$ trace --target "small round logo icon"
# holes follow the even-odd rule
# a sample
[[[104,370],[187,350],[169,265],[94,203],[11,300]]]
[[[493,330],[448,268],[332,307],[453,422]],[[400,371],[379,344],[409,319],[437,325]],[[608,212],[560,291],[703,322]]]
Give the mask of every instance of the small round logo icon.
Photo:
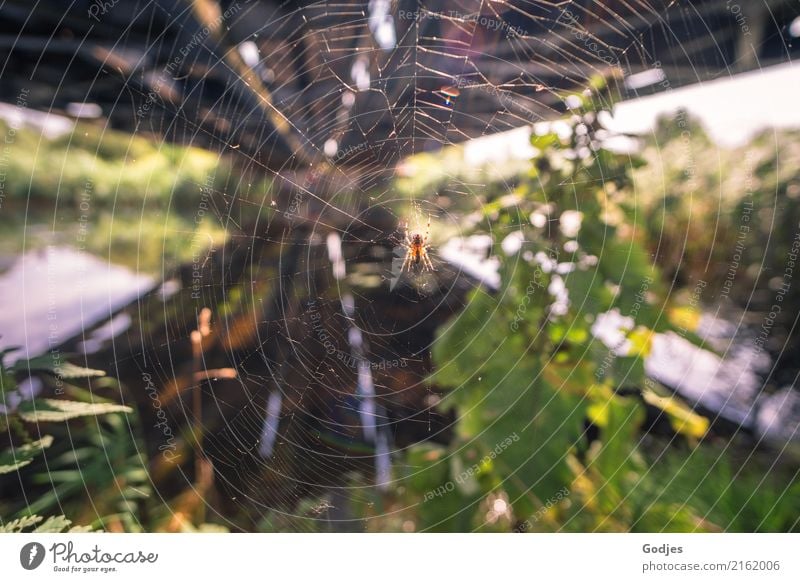
[[[33,570],[40,566],[45,557],[45,549],[43,545],[37,542],[30,542],[23,546],[20,552],[20,562],[23,568],[27,570]]]

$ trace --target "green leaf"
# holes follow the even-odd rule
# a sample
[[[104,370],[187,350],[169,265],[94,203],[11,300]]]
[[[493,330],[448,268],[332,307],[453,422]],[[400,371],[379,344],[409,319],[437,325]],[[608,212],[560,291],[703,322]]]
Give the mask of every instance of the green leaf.
[[[48,355],[44,355],[29,360],[19,361],[12,366],[10,371],[15,372],[25,372],[38,371],[47,372],[65,379],[75,379],[82,378],[101,377],[107,375],[104,371],[81,367]]]
[[[18,533],[42,521],[43,517],[36,515],[30,515],[13,520],[0,526],[0,533]]]
[[[48,435],[39,440],[13,448],[8,449],[0,454],[0,474],[10,473],[19,469],[31,463],[34,457],[45,449],[50,447],[53,441],[53,437]]]
[[[678,399],[670,395],[665,395],[650,383],[650,387],[643,389],[642,396],[647,403],[659,409],[666,414],[673,429],[678,433],[696,439],[702,438],[709,429],[709,420],[695,412],[689,407]]]
[[[119,412],[128,413],[133,412],[132,408],[122,405],[103,403],[85,403],[65,400],[45,399],[32,400],[21,404],[18,410],[20,418],[27,422],[58,422],[84,416],[95,416]]]
[[[32,533],[59,533],[70,526],[72,522],[62,515],[58,516],[51,516],[41,525],[34,529]]]
[[[10,393],[17,389],[16,381],[13,376],[9,374],[4,370],[0,367],[0,403],[5,404],[6,394]]]
[[[40,525],[31,531],[31,533],[61,533],[70,526],[72,522],[62,515],[48,517],[42,524],[43,517],[35,514],[16,519],[0,526],[0,533],[20,533],[40,523]],[[70,533],[81,533],[94,531],[91,526],[74,526],[67,531]]]

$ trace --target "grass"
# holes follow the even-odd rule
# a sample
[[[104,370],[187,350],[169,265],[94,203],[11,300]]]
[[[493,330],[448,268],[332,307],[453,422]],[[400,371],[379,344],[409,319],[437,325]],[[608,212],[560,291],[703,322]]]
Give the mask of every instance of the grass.
[[[195,237],[216,247],[228,238],[222,210],[231,198],[251,197],[257,208],[271,184],[266,179],[246,180],[234,167],[232,160],[202,149],[154,141],[88,124],[77,124],[72,133],[50,140],[29,129],[12,129],[0,120],[0,134],[15,137],[2,155],[0,166],[4,179],[0,188],[0,255],[10,255],[51,244],[72,246],[144,272],[156,274],[192,260],[195,249],[185,242]]]

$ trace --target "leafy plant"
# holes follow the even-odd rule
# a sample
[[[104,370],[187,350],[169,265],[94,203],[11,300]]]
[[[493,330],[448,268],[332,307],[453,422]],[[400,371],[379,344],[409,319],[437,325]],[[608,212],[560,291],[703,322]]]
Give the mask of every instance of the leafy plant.
[[[106,401],[89,393],[89,401],[58,399],[40,399],[26,400],[18,395],[17,375],[36,372],[57,376],[59,380],[103,377],[105,372],[80,367],[49,357],[18,361],[6,367],[1,359],[13,349],[0,354],[0,387],[2,391],[3,416],[0,420],[11,437],[7,447],[0,454],[0,475],[18,472],[33,465],[39,456],[49,450],[52,454],[42,469],[20,479],[32,493],[42,484],[50,486],[39,494],[26,499],[25,506],[18,510],[19,518],[6,522],[3,531],[22,531],[32,528],[36,532],[58,532],[69,528],[71,522],[63,516],[48,517],[46,521],[36,513],[48,510],[58,510],[70,496],[80,492],[87,480],[99,486],[104,482],[99,477],[108,466],[108,455],[116,456],[115,449],[126,456],[129,439],[124,438],[125,425],[109,417],[108,423],[118,435],[104,435],[100,423],[96,433],[86,432],[90,446],[81,445],[82,439],[70,439],[70,446],[65,450],[54,446],[55,438],[51,435],[43,434],[44,425],[63,422],[82,417],[97,418],[115,413],[132,413],[131,408]],[[127,476],[132,484],[144,483],[146,476],[142,470],[140,475],[128,475],[128,468],[120,467],[118,474],[113,477],[118,484],[124,484]],[[74,394],[87,396],[78,387],[66,385]],[[87,531],[92,528],[73,528],[68,531]],[[40,438],[33,441],[31,431]],[[28,429],[29,424],[35,426],[34,432]],[[105,455],[96,454],[101,449]]]
[[[241,224],[240,211],[253,218],[272,209],[264,199],[272,186],[270,181],[249,171],[237,170],[231,157],[198,148],[175,145],[78,122],[73,131],[55,139],[48,138],[29,128],[18,128],[5,156],[3,212],[0,216],[0,248],[11,254],[57,241],[109,258],[113,262],[155,274],[193,260],[197,254],[224,243],[231,228],[214,209],[225,208],[224,212]],[[0,132],[6,133],[9,127],[0,119]],[[195,245],[186,244],[193,236]]]
[[[643,161],[602,148],[603,118],[613,100],[610,86],[597,79],[584,94],[570,97],[571,115],[565,122],[568,130],[534,135],[531,142],[537,152],[529,172],[513,192],[488,200],[483,208],[484,222],[476,227],[494,235],[503,287],[494,295],[476,288],[465,310],[441,328],[432,351],[435,368],[431,381],[448,390],[439,406],[457,413],[456,438],[448,447],[427,445],[411,449],[403,475],[404,497],[397,504],[418,529],[438,531],[644,531],[795,530],[796,503],[790,500],[793,476],[777,470],[756,473],[759,463],[752,463],[749,479],[727,478],[724,490],[705,477],[712,467],[732,469],[734,447],[711,446],[707,420],[645,377],[643,361],[649,352],[653,334],[673,329],[670,318],[675,306],[666,300],[664,278],[647,248],[647,231],[637,227],[637,204],[631,175]],[[647,410],[669,420],[671,444],[651,455],[653,437],[643,432]],[[770,482],[769,508],[752,502],[766,482]],[[499,445],[511,436],[519,437],[507,447]]]

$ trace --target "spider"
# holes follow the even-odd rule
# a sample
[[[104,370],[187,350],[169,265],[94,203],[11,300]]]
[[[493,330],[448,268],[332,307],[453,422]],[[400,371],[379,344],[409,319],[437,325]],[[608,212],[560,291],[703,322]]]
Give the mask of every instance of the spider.
[[[416,268],[422,267],[423,270],[435,271],[428,253],[428,241],[430,230],[430,216],[427,223],[425,235],[418,233],[414,233],[409,236],[408,230],[405,231],[405,240],[402,245],[406,250],[406,255],[401,268],[401,272],[405,270],[411,270],[412,266]]]

